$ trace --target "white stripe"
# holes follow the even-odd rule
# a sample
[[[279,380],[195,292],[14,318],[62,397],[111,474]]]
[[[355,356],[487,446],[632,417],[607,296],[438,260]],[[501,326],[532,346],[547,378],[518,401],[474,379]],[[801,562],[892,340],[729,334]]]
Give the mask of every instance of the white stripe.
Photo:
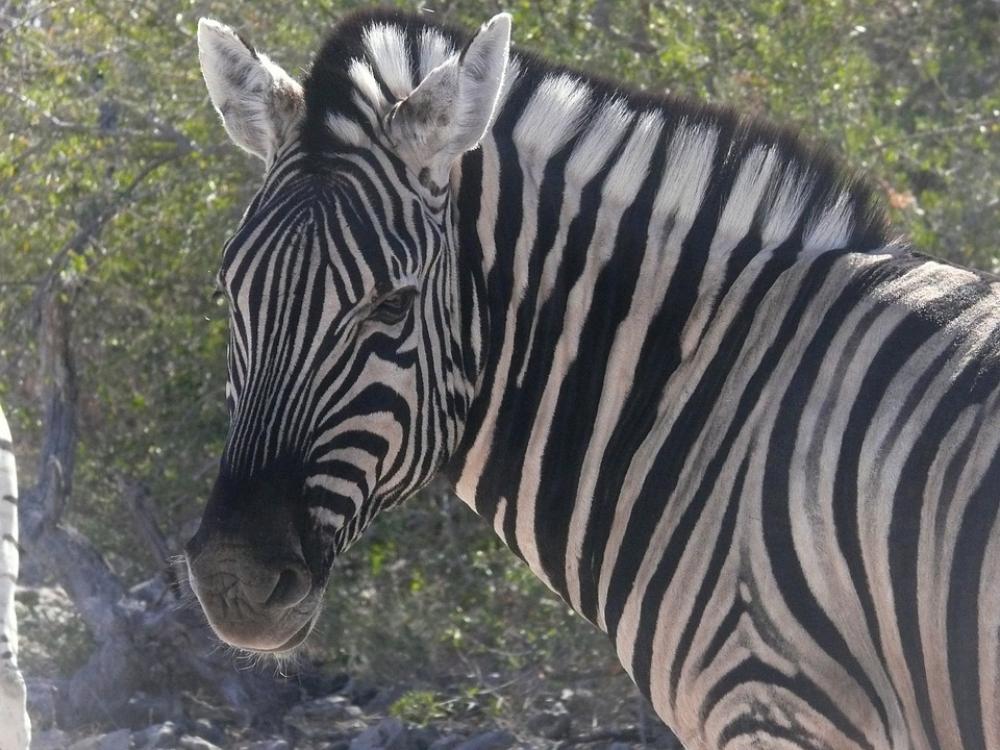
[[[402,30],[396,25],[374,24],[364,31],[363,42],[367,49],[370,57],[384,83],[397,100],[401,100],[410,94],[414,88],[405,41]]]

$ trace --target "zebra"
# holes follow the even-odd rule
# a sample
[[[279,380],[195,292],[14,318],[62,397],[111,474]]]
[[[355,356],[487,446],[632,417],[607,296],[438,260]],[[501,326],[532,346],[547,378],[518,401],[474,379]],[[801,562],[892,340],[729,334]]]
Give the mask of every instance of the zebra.
[[[27,695],[26,686],[17,662],[18,638],[14,596],[19,571],[20,549],[18,543],[18,496],[16,471],[11,434],[5,415],[0,408],[0,750],[26,750],[30,743],[30,723],[26,706]]]
[[[281,654],[299,647],[317,620],[332,564],[380,513],[441,475],[543,582],[609,637],[626,671],[686,748],[1000,748],[1000,282],[992,276],[932,259],[894,238],[867,182],[786,129],[700,103],[639,93],[510,48],[511,17],[497,14],[473,35],[398,11],[364,11],[335,24],[301,83],[223,24],[203,18],[198,31],[200,63],[210,98],[232,140],[266,165],[262,185],[223,250],[218,281],[231,309],[226,398],[231,424],[200,527],[185,549],[191,584],[216,635],[238,649]]]

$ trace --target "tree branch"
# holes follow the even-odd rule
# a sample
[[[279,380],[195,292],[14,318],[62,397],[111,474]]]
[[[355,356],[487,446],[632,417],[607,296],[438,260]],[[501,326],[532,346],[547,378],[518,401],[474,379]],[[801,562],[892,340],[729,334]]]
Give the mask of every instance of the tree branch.
[[[150,550],[157,564],[160,569],[168,569],[170,565],[171,554],[169,545],[156,520],[154,512],[150,504],[149,491],[147,487],[141,483],[133,481],[121,483],[121,492],[126,506],[130,511],[137,529],[140,535]]]
[[[212,687],[248,721],[284,706],[298,695],[295,686],[278,683],[273,675],[234,669],[229,655],[217,649],[199,610],[181,605],[181,598],[170,581],[168,544],[156,524],[146,489],[139,483],[132,483],[124,494],[145,542],[150,545],[164,571],[130,594],[94,545],[79,532],[61,522],[70,498],[78,434],[76,416],[78,390],[73,358],[71,308],[74,288],[54,269],[38,290],[39,349],[45,411],[40,469],[35,487],[21,495],[24,542],[29,554],[44,550],[39,556],[66,590],[98,646],[84,666],[67,681],[58,709],[61,724],[68,727],[99,719],[123,705],[139,689],[154,690],[181,676]],[[113,214],[109,209],[89,234],[78,236],[77,243],[88,243]]]

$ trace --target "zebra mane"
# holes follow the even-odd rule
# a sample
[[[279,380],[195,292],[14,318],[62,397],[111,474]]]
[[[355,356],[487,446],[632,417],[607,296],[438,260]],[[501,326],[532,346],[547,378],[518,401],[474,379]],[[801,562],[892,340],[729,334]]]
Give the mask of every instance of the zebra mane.
[[[695,212],[700,206],[682,194],[703,195],[701,206],[714,203],[720,213],[719,232],[724,235],[729,224],[737,234],[756,221],[764,245],[781,242],[797,226],[803,227],[803,246],[820,250],[840,246],[866,251],[887,245],[885,216],[869,183],[856,172],[848,169],[825,148],[806,143],[795,130],[722,107],[678,97],[641,92],[600,77],[554,64],[515,46],[493,130],[512,122],[519,151],[535,151],[541,159],[552,155],[573,140],[594,152],[593,160],[606,160],[614,143],[630,132],[649,137],[631,139],[618,155],[617,180],[634,183],[646,173],[659,135],[671,133],[663,182],[698,186],[662,202],[664,211]],[[302,131],[303,147],[315,154],[363,146],[379,131],[381,117],[394,103],[406,97],[429,71],[468,44],[470,34],[419,15],[386,9],[362,11],[345,18],[328,35],[304,83],[306,114]],[[614,196],[615,180],[611,178],[607,195]]]

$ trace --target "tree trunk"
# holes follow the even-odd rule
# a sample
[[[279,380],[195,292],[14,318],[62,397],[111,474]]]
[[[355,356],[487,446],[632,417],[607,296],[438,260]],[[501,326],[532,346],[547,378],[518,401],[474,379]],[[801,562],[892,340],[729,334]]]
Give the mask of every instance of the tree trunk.
[[[266,672],[236,669],[231,654],[219,647],[197,607],[190,606],[194,598],[168,567],[169,547],[157,526],[146,491],[139,483],[121,483],[125,507],[131,512],[144,543],[150,546],[165,568],[147,582],[128,591],[91,541],[61,520],[71,498],[76,442],[77,381],[72,358],[71,296],[52,276],[39,291],[39,342],[45,418],[39,477],[35,486],[21,495],[21,507],[26,555],[36,555],[64,587],[97,645],[88,662],[67,681],[57,700],[57,720],[64,729],[87,722],[106,720],[122,709],[139,690],[152,695],[180,687],[211,690],[246,723],[273,714],[297,697],[297,688]]]

